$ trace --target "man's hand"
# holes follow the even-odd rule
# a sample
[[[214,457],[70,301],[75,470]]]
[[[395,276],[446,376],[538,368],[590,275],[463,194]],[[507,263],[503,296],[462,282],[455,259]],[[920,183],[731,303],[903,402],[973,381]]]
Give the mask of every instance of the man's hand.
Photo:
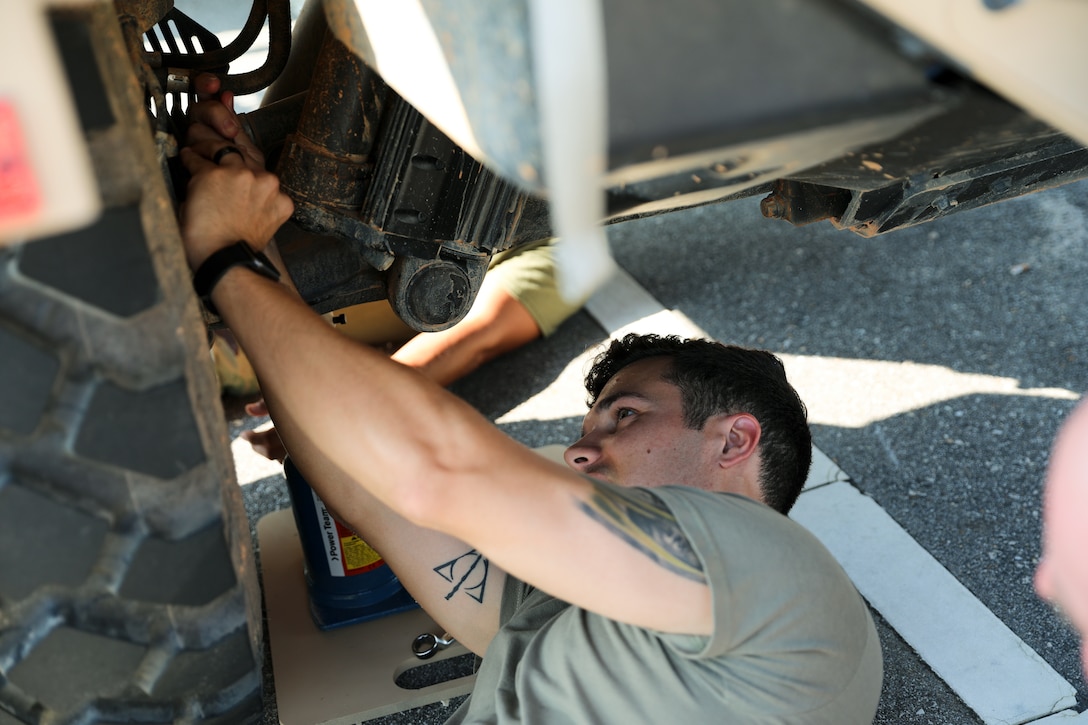
[[[276,231],[293,213],[293,201],[281,191],[278,178],[269,172],[251,169],[240,155],[231,153],[222,157],[218,165],[189,148],[181,150],[181,160],[192,176],[188,186],[188,196],[181,213],[181,232],[189,266],[195,270],[212,253],[239,240],[245,240],[256,250],[263,249]]]
[[[255,452],[269,459],[283,463],[287,455],[286,449],[275,427],[270,427],[262,430],[248,430],[241,433],[240,437],[249,442]],[[260,417],[269,415],[267,404],[262,399],[244,406],[247,414],[256,417]]]
[[[203,74],[194,79],[199,101],[190,108],[191,122],[187,147],[181,150],[180,159],[191,175],[186,202],[181,209],[181,231],[189,266],[195,270],[212,252],[240,240],[245,240],[256,250],[263,249],[275,232],[293,214],[293,202],[280,191],[278,178],[264,169],[264,156],[243,131],[233,108],[233,96],[229,93],[219,94],[220,80],[213,75]],[[241,152],[221,154],[217,164],[211,160],[228,146]]]
[[[263,153],[243,131],[241,123],[233,108],[233,94],[225,91],[220,93],[220,80],[214,75],[205,73],[197,76],[193,81],[198,100],[189,109],[191,125],[187,137],[187,145],[210,160],[214,153],[227,144],[240,149],[247,164],[253,170],[265,169],[265,159]]]

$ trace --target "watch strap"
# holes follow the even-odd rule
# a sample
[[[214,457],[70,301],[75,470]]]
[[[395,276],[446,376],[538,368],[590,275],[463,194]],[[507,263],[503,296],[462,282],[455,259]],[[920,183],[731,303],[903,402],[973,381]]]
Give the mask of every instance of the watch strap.
[[[241,266],[274,281],[280,281],[280,273],[266,255],[253,249],[246,241],[239,241],[210,254],[199,267],[193,277],[193,284],[195,291],[210,311],[217,314],[210,300],[210,296],[217,283],[232,267]]]

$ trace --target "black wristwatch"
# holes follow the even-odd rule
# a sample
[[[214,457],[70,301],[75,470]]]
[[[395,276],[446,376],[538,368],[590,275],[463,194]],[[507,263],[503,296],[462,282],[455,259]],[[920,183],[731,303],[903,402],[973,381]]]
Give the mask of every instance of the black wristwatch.
[[[239,241],[232,245],[218,250],[205,259],[193,277],[193,285],[196,292],[208,310],[214,314],[218,314],[210,298],[212,291],[221,278],[234,266],[241,266],[276,282],[280,280],[280,273],[266,255],[253,249],[246,241]]]

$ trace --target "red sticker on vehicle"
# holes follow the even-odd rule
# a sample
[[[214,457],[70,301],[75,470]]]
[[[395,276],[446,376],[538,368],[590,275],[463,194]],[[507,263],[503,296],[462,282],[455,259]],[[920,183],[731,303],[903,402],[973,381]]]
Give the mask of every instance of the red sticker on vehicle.
[[[40,191],[30,162],[29,153],[16,111],[13,105],[5,99],[0,99],[0,221],[7,221],[32,215],[38,211],[42,202]]]

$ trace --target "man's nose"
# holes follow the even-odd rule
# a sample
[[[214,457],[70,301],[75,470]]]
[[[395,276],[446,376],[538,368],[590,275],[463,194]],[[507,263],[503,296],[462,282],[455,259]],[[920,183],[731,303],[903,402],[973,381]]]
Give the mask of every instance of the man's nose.
[[[580,472],[584,472],[597,461],[600,454],[599,448],[593,442],[590,434],[587,434],[565,450],[564,455],[565,461],[571,468]]]

